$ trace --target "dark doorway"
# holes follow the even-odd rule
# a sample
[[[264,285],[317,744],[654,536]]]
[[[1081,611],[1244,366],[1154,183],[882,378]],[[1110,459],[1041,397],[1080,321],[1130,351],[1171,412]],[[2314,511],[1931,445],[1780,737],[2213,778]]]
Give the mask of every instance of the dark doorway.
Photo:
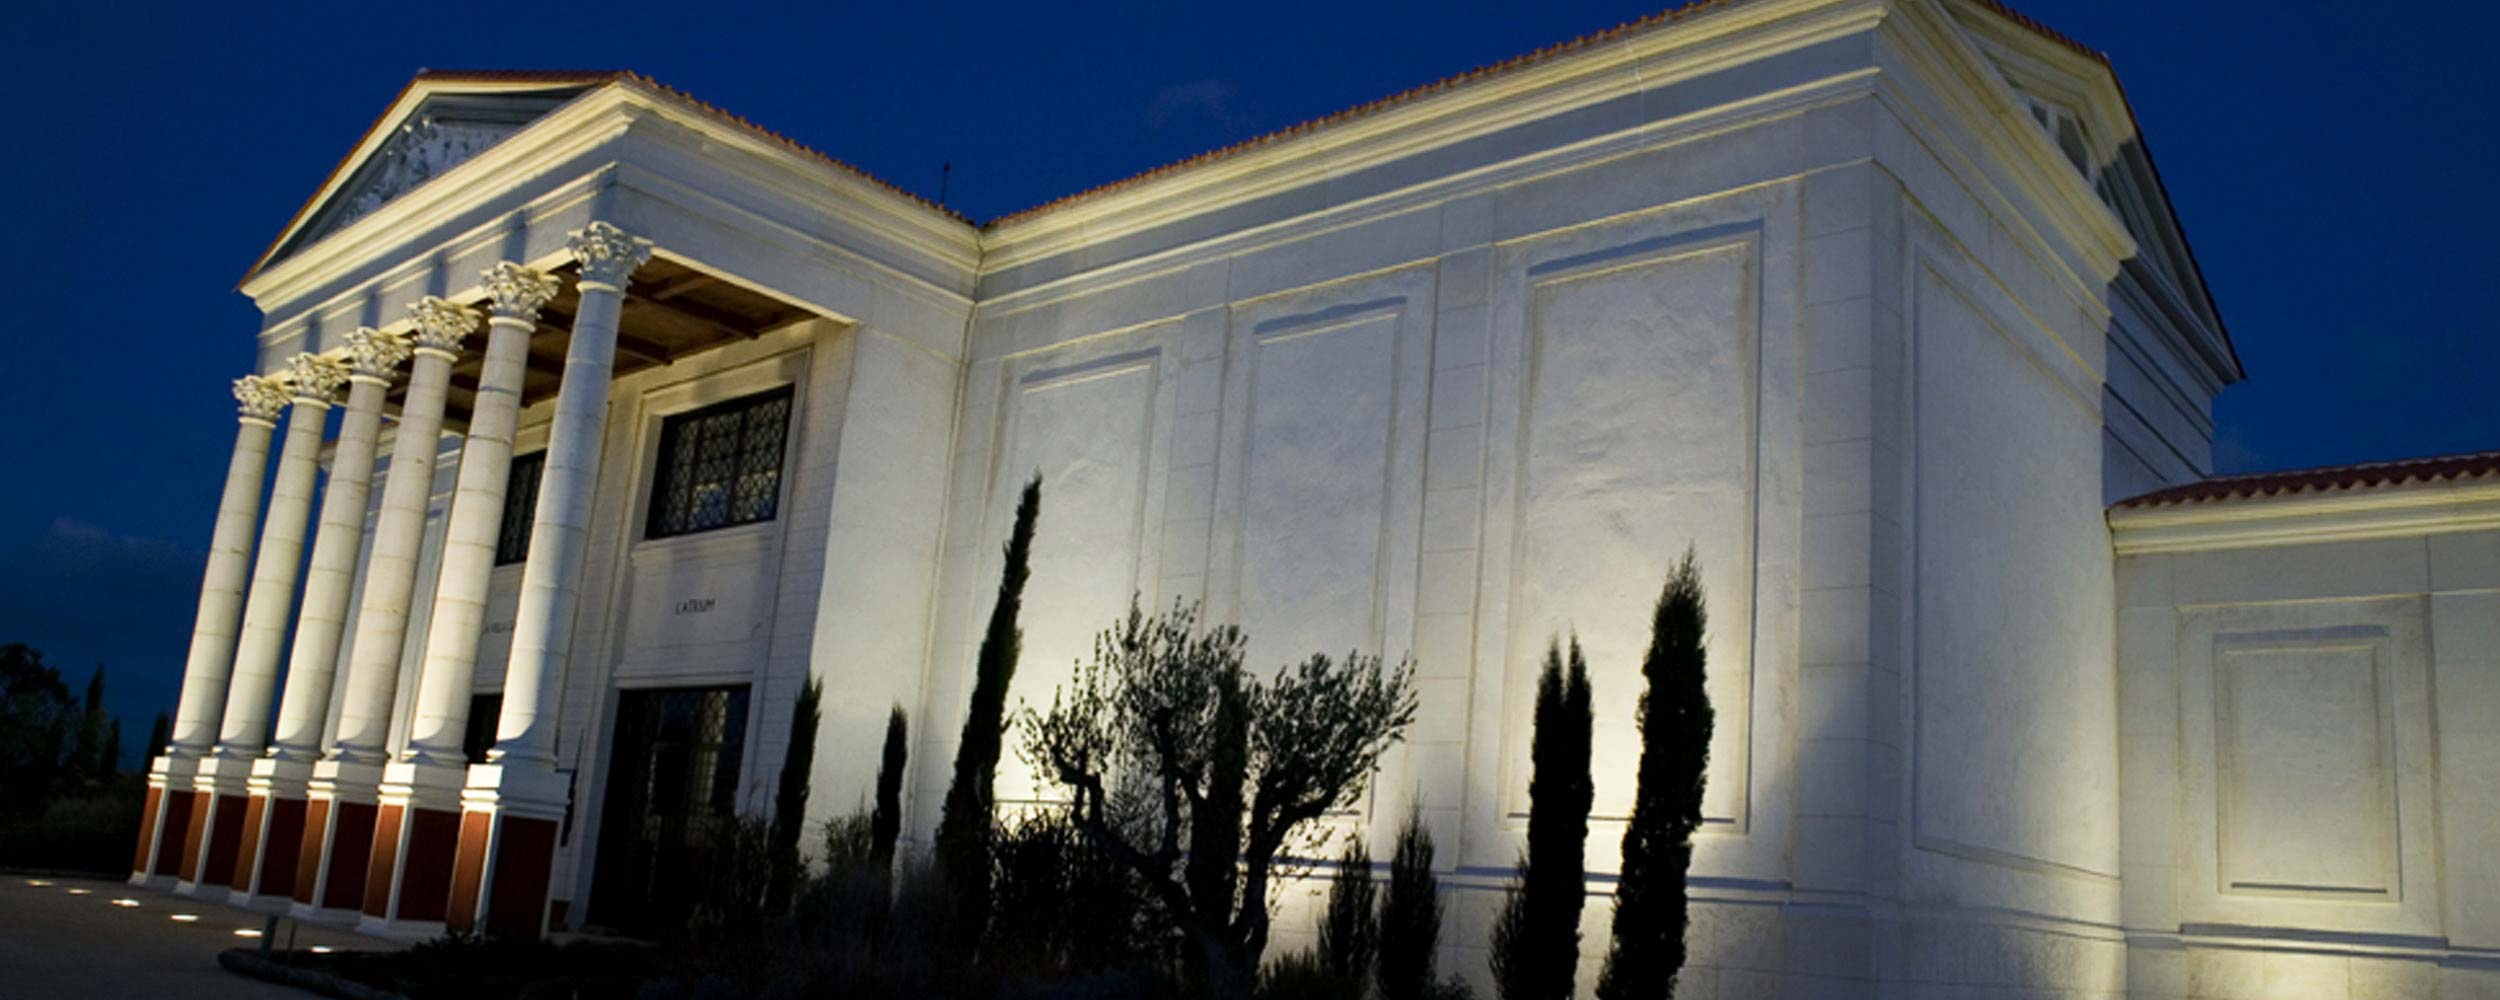
[[[482,764],[487,762],[487,753],[495,745],[501,702],[500,693],[473,694],[464,732],[463,747],[468,764]]]
[[[640,937],[663,938],[682,931],[698,902],[709,855],[727,833],[722,827],[734,817],[749,697],[746,686],[624,691],[620,692],[588,920],[597,926]]]

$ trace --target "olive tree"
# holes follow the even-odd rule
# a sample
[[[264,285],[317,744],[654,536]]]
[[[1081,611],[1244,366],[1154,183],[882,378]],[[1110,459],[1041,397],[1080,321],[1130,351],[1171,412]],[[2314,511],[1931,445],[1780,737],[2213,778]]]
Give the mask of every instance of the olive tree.
[[[1133,605],[1126,619],[1097,636],[1094,654],[1054,696],[1047,712],[1025,711],[1023,756],[1044,776],[1067,791],[1075,824],[1088,839],[1138,876],[1184,938],[1183,960],[1208,996],[1240,999],[1251,994],[1270,928],[1269,894],[1280,855],[1326,814],[1360,800],[1384,752],[1401,738],[1417,711],[1410,664],[1388,667],[1377,657],[1353,652],[1341,660],[1318,653],[1263,680],[1244,670],[1245,635],[1234,626],[1201,627],[1195,605],[1177,603],[1167,614],[1147,616]]]

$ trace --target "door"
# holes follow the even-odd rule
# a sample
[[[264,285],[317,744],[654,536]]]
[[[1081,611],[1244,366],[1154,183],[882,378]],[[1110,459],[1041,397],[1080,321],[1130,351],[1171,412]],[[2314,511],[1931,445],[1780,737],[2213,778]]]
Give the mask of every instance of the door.
[[[734,817],[748,706],[747,686],[628,691],[620,692],[588,922],[623,934],[660,939],[683,929],[699,898],[702,872],[713,845],[727,832],[719,828]]]

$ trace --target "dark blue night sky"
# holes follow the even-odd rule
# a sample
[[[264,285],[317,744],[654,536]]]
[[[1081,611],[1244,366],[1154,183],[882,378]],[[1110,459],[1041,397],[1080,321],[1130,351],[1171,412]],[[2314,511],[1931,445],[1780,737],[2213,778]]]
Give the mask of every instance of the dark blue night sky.
[[[1002,213],[1650,12],[1634,0],[1364,4],[1288,0],[1249,4],[708,4],[134,4],[33,0],[0,21],[0,61],[15,137],[0,165],[0,268],[13,289],[0,342],[0,463],[0,640],[37,644],[79,684],[94,662],[111,666],[114,710],[132,719],[131,757],[152,713],[172,707],[233,421],[226,382],[249,366],[256,313],[234,282],[417,68],[636,69],[909,188],[934,195],[941,161],[954,164],[950,202],[976,219]],[[2112,56],[2252,379],[2222,396],[2218,461],[2226,472],[2500,448],[2500,246],[2500,8],[2478,2],[2382,4],[2147,0],[2013,0],[2022,11]]]

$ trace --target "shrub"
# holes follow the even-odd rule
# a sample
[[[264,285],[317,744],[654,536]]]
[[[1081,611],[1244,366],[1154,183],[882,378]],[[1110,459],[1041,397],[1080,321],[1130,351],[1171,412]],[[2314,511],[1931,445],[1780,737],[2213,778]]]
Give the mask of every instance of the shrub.
[[[1002,972],[1049,978],[1091,975],[1121,968],[1168,970],[1172,960],[1171,937],[1151,898],[1134,875],[1083,835],[1064,808],[1047,808],[1031,812],[1003,826],[996,848],[990,935],[983,948],[984,960]]]
[[[1692,835],[1700,828],[1714,713],[1706,691],[1705,602],[1696,560],[1690,549],[1669,576],[1654,612],[1652,642],[1642,667],[1646,686],[1637,719],[1642,744],[1635,804],[1622,843],[1622,873],[1615,899],[1610,944],[1597,990],[1601,1000],[1671,997],[1686,954],[1684,938],[1689,918],[1685,881],[1692,857]]]
[[[1040,498],[1041,480],[1038,474],[1023,488],[1006,548],[999,591],[976,658],[974,685],[936,835],[936,860],[956,896],[956,925],[977,938],[987,918],[991,842],[996,832],[994,777],[1004,735],[1006,698],[1019,657],[1021,634],[1017,622],[1022,593],[1029,576],[1029,560]]]
[[[1331,960],[1317,951],[1299,950],[1281,956],[1263,971],[1257,993],[1258,1000],[1363,1000],[1365,985],[1360,973],[1351,976],[1331,967]]]
[[[1433,868],[1435,848],[1430,832],[1421,825],[1419,810],[1411,808],[1399,831],[1389,879],[1380,907],[1376,980],[1382,1000],[1426,1000],[1434,994],[1436,957],[1443,912]]]
[[[1328,901],[1320,921],[1316,958],[1330,975],[1360,984],[1367,978],[1373,966],[1378,940],[1378,919],[1375,910],[1377,891],[1371,876],[1371,859],[1361,839],[1353,839],[1345,846],[1331,880]]]
[[[901,825],[901,788],[908,760],[907,717],[900,704],[891,707],[882,750],[881,763],[876,782],[876,797],[870,825],[871,848],[870,860],[880,867],[890,870]]]
[[[1125,622],[1098,636],[1094,658],[1057,692],[1047,713],[1025,712],[1025,758],[1071,794],[1074,822],[1094,844],[1137,875],[1188,942],[1182,953],[1200,989],[1223,1000],[1250,996],[1269,929],[1268,897],[1278,855],[1327,811],[1359,799],[1381,755],[1400,738],[1416,712],[1410,665],[1384,668],[1379,658],[1353,654],[1342,662],[1318,654],[1262,682],[1241,669],[1246,640],[1236,627],[1199,628],[1196,607],[1178,603],[1170,614],[1148,618],[1133,606]]]
[[[1540,678],[1535,708],[1527,843],[1515,882],[1492,934],[1491,961],[1502,1000],[1568,1000],[1573,994],[1578,956],[1580,915],[1585,902],[1584,861],[1587,819],[1593,795],[1590,767],[1592,714],[1585,662],[1575,636],[1570,646],[1568,672],[1559,645],[1550,645]]]
[[[789,737],[780,774],[770,832],[770,868],[765,900],[765,911],[773,916],[785,913],[803,867],[798,847],[802,832],[817,734],[821,720],[822,681],[811,677],[794,703]]]

